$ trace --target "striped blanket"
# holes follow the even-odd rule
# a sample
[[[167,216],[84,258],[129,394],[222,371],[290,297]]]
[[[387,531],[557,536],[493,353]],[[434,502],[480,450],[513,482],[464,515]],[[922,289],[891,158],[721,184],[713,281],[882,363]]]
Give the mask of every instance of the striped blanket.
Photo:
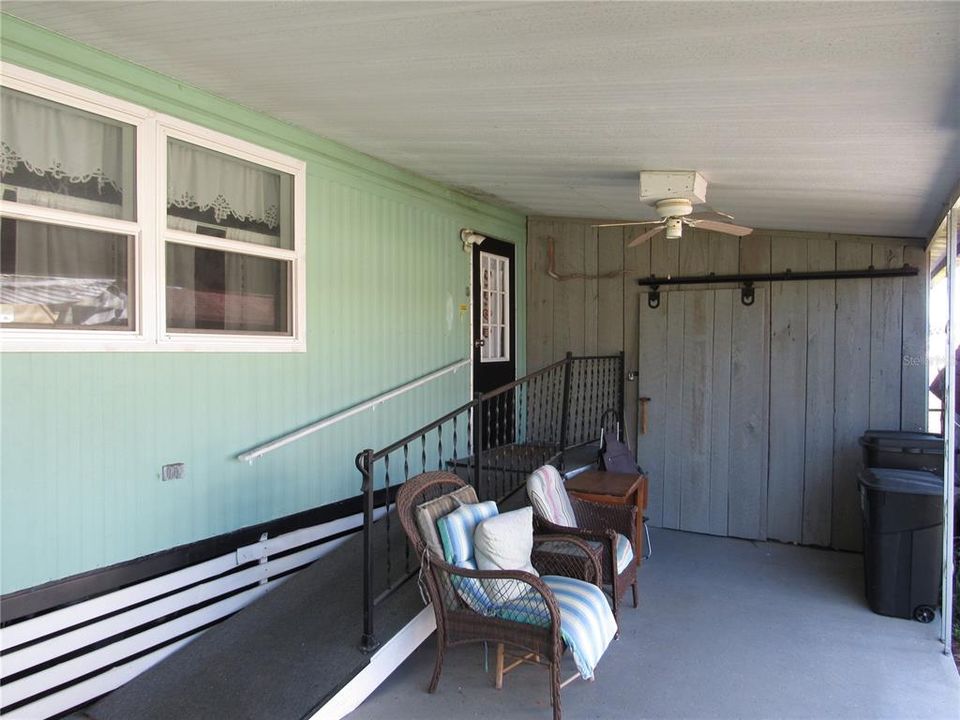
[[[594,669],[617,631],[617,624],[606,597],[598,587],[580,580],[559,576],[541,576],[543,580],[554,594],[560,608],[562,638],[571,650],[577,668],[584,679],[592,679]],[[536,625],[549,626],[549,613],[538,594],[532,593],[500,605],[494,610],[495,614],[505,619]]]

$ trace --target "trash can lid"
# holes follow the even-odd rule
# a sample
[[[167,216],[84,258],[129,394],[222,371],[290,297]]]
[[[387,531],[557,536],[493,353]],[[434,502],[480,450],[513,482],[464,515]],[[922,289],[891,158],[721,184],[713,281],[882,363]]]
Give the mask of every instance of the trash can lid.
[[[884,492],[923,495],[943,495],[943,483],[940,477],[932,473],[923,471],[881,468],[866,468],[859,473],[859,482],[867,488]]]
[[[879,430],[867,430],[860,438],[860,445],[866,445],[901,448],[910,448],[918,450],[932,450],[939,453],[943,453],[944,438],[938,434],[922,432]]]

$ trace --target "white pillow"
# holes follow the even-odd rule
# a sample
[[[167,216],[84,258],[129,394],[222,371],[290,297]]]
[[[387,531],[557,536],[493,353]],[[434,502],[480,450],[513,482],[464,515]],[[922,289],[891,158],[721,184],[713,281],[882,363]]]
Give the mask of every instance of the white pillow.
[[[483,521],[476,526],[474,533],[474,556],[479,570],[519,570],[539,575],[531,563],[531,557],[533,541],[533,511],[531,507],[525,507],[521,509],[501,514]],[[482,580],[487,593],[496,604],[519,597],[529,591],[529,586],[524,583],[512,580]]]

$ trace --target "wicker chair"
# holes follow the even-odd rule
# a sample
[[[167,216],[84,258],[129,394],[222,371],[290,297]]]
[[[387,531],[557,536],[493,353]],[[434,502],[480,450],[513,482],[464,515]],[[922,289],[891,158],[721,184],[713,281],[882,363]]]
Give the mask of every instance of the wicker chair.
[[[541,578],[523,571],[478,571],[449,564],[429,550],[416,521],[415,511],[419,505],[466,486],[460,478],[448,472],[429,472],[408,480],[397,493],[396,508],[404,530],[413,549],[421,559],[421,578],[435,612],[437,648],[435,666],[428,690],[432,694],[438,686],[446,648],[467,643],[493,643],[497,645],[497,688],[501,686],[503,673],[524,661],[549,666],[553,720],[561,719],[560,689],[575,678],[561,682],[560,667],[565,645],[560,632],[560,607],[553,593]],[[548,538],[534,538],[533,564],[541,574],[578,577],[599,587],[601,571],[595,555],[582,539],[552,535]],[[518,602],[528,604],[516,612],[527,615],[528,621],[520,622],[474,611],[465,601],[462,587],[472,579],[486,582],[487,592],[491,592],[489,581],[500,581],[522,590]],[[543,542],[558,542],[568,546],[565,553],[537,553],[537,545]],[[504,645],[513,646],[523,653],[511,667],[504,669]],[[543,619],[538,625],[528,622],[531,614]],[[517,605],[517,593],[513,593],[513,607]],[[583,577],[585,567],[589,577]]]
[[[602,545],[602,566],[603,584],[610,586],[614,613],[619,624],[620,600],[629,586],[632,590],[634,608],[638,607],[637,564],[632,555],[636,533],[636,508],[632,506],[600,504],[572,498],[567,494],[559,471],[551,465],[544,465],[528,477],[527,492],[534,509],[535,530],[543,535],[560,534],[571,536]],[[625,557],[626,548],[630,548],[628,562]]]

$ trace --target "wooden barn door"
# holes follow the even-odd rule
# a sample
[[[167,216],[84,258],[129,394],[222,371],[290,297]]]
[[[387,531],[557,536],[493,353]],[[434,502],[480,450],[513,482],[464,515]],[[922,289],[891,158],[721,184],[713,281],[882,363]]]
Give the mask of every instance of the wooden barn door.
[[[639,360],[638,397],[649,397],[646,434],[638,429],[638,460],[649,476],[649,515],[652,525],[717,535],[757,539],[766,539],[768,428],[768,333],[766,289],[757,288],[753,305],[742,305],[739,289],[661,292],[659,308],[649,308],[647,294],[641,294],[639,313]]]

